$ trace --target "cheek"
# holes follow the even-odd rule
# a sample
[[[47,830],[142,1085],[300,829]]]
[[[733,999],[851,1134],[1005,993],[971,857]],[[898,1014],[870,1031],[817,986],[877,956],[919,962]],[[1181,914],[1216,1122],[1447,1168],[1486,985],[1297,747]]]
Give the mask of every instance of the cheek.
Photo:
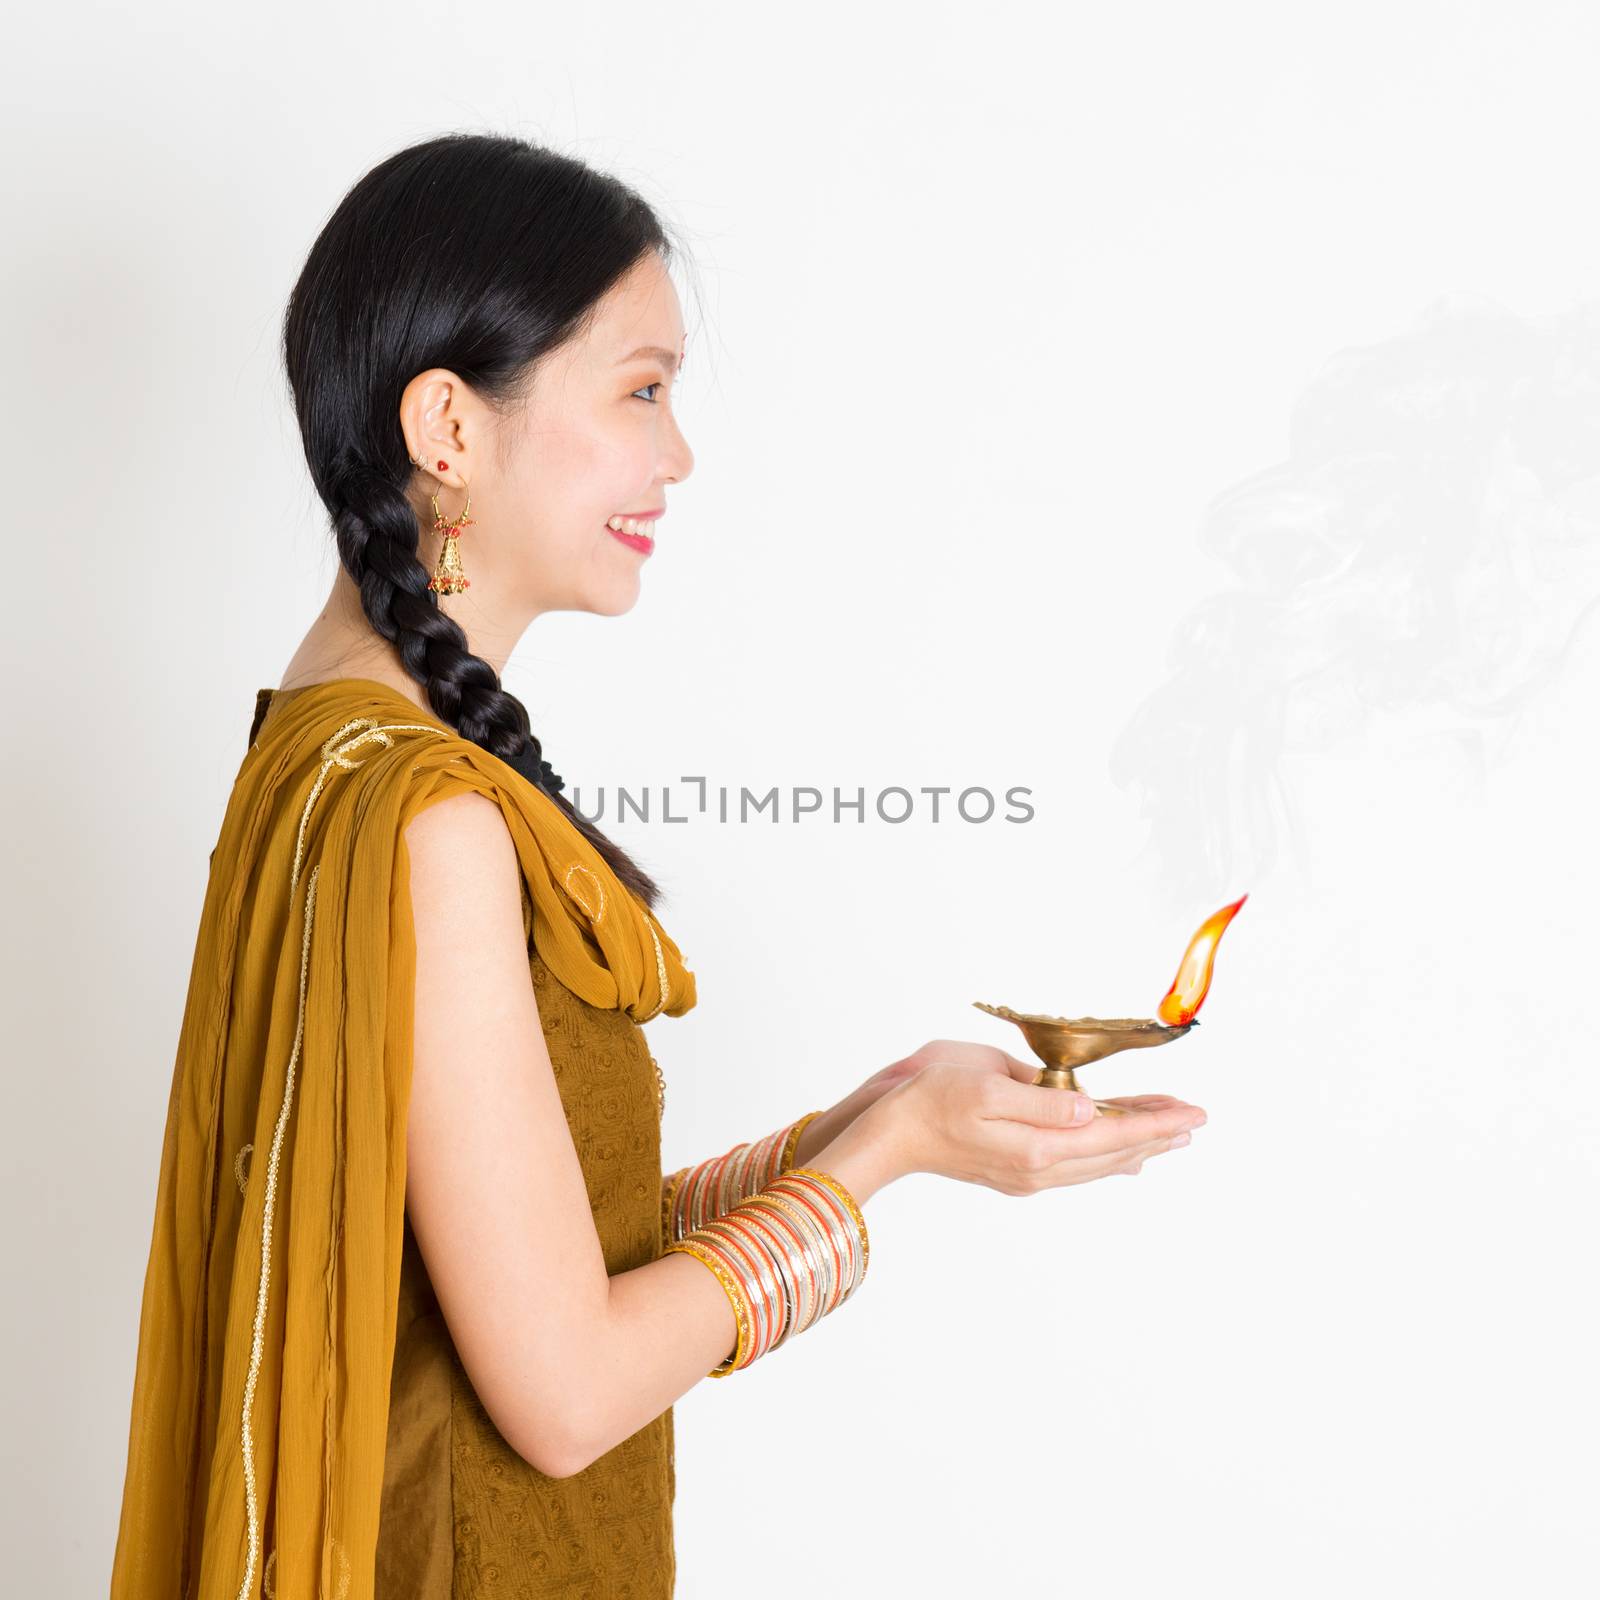
[[[623,410],[615,418],[591,421],[585,428],[572,432],[563,443],[563,470],[575,495],[584,497],[599,510],[599,520],[640,503],[642,496],[648,496],[653,470],[653,456],[648,430]],[[629,401],[631,405],[643,409],[645,402]]]
[[[531,510],[530,530],[550,564],[565,569],[576,556],[610,546],[604,527],[610,516],[650,501],[654,462],[647,433],[622,412],[614,416],[545,416],[535,418],[519,468],[518,499]]]

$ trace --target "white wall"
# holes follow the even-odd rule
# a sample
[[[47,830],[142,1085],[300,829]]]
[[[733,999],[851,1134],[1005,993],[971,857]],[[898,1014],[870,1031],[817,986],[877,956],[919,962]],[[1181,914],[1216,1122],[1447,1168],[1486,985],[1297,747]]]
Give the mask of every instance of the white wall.
[[[696,243],[682,416],[697,457],[629,616],[542,619],[508,671],[569,784],[718,785],[1032,787],[1031,823],[625,824],[618,833],[670,887],[662,915],[699,978],[698,1010],[649,1029],[668,1080],[667,1161],[686,1164],[822,1104],[931,1036],[1020,1044],[973,999],[1069,1014],[1147,1012],[1201,917],[1245,891],[1199,1030],[1161,1055],[1127,1055],[1084,1077],[1099,1093],[1173,1092],[1207,1107],[1209,1126],[1139,1176],[1019,1200],[922,1176],[872,1201],[873,1273],[856,1298],[799,1344],[678,1404],[680,1593],[729,1596],[760,1569],[763,1595],[1233,1595],[1578,1593],[1594,1559],[1592,1201],[1596,858],[1591,748],[1600,678],[1600,228],[1593,196],[1600,25],[1582,4],[1100,7],[724,6],[178,6],[41,8],[8,21],[4,405],[12,590],[6,646],[9,1091],[7,1590],[87,1595],[110,1570],[161,1129],[205,873],[258,685],[273,684],[326,589],[333,557],[302,467],[275,346],[284,297],[327,210],[373,160],[446,127],[503,129],[550,141],[635,183]]]

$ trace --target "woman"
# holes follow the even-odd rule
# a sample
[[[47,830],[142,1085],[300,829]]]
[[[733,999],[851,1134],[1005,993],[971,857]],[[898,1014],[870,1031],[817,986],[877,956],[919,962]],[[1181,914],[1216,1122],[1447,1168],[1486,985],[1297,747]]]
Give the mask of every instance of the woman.
[[[1204,1113],[1166,1096],[1128,1100],[1129,1116],[1095,1118],[1087,1097],[1032,1086],[1033,1068],[990,1046],[936,1040],[878,1072],[840,1103],[664,1178],[658,1137],[664,1087],[639,1024],[695,1004],[694,977],[655,914],[657,885],[575,809],[499,673],[530,620],[551,609],[618,615],[634,605],[668,492],[694,464],[670,405],[685,338],[663,227],[637,194],[578,162],[511,138],[454,134],[396,153],[357,182],[317,238],[287,309],[284,351],[311,477],[332,518],[341,562],[330,597],[274,690],[263,690],[213,859],[173,1081],[146,1284],[113,1597],[430,1597],[484,1593],[669,1595],[672,1591],[672,1403],[702,1377],[739,1371],[840,1308],[862,1282],[871,1253],[862,1206],[896,1176],[924,1170],[1018,1195],[1122,1172],[1179,1143]],[[618,720],[651,712],[658,686],[647,680]]]

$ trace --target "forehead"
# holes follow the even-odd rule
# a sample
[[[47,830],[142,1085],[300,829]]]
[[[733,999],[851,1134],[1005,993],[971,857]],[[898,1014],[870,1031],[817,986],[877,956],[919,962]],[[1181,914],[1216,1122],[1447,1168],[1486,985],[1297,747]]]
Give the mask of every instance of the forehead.
[[[685,341],[683,321],[677,290],[660,258],[653,251],[610,290],[598,304],[587,341],[591,358],[602,365],[616,365],[630,359],[647,360],[663,349],[670,353],[670,364],[675,364]]]

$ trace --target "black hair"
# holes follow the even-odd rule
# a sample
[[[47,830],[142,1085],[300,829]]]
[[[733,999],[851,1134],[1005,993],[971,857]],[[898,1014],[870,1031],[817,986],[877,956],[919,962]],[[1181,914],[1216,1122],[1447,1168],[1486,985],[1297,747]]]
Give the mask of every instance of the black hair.
[[[565,798],[521,702],[504,689],[492,665],[470,652],[463,629],[441,609],[418,551],[421,524],[407,492],[417,474],[398,418],[403,389],[416,374],[434,366],[450,369],[489,404],[507,408],[521,399],[539,359],[588,326],[601,298],[652,250],[668,263],[675,255],[663,223],[647,202],[621,181],[555,151],[506,134],[456,132],[429,139],[389,156],[363,175],[342,199],[316,239],[289,299],[283,326],[284,360],[311,478],[332,519],[340,560],[359,589],[365,614],[442,719],[540,785],[593,844],[627,888],[652,909],[661,891],[655,881]]]

